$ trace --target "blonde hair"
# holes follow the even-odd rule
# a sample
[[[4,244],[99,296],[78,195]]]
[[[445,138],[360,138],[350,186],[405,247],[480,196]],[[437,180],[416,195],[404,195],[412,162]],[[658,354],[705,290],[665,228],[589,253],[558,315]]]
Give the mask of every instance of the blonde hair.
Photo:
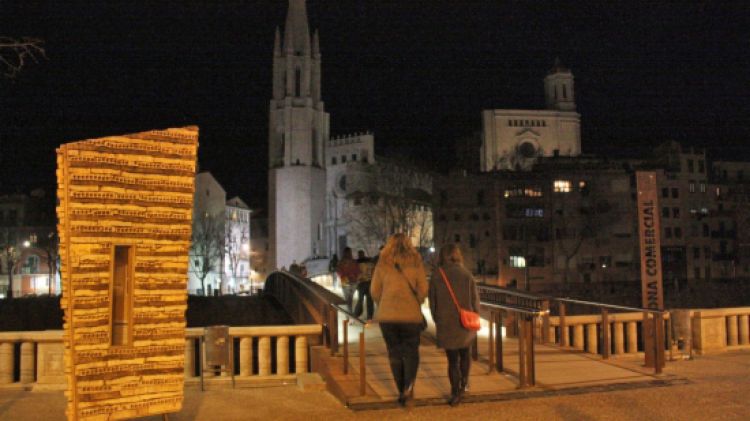
[[[411,243],[411,240],[404,233],[398,233],[391,236],[381,251],[378,263],[382,262],[389,265],[397,264],[402,265],[414,266],[422,264],[421,257]]]
[[[457,264],[463,266],[463,262],[464,260],[459,246],[455,244],[450,243],[441,247],[439,255],[438,265],[442,266],[448,263],[452,263]]]

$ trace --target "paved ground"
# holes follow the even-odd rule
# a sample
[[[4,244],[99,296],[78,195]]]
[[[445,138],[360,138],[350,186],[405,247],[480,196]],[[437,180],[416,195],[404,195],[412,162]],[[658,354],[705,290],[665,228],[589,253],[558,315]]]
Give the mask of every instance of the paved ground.
[[[651,375],[653,371],[641,370],[643,354],[626,356],[615,359],[617,365],[603,362],[596,356],[577,351],[563,350],[558,347],[536,344],[536,362],[537,392],[612,384],[653,382],[656,378]],[[365,398],[360,398],[359,385],[359,357],[357,338],[361,327],[353,325],[350,329],[350,375],[338,373],[339,362],[333,362],[337,373],[332,376],[332,380],[338,383],[344,401],[357,406],[361,404],[368,408],[378,402],[392,403],[398,395],[390,371],[386,348],[378,326],[365,329],[367,348],[366,368],[368,392]],[[415,397],[426,402],[444,399],[450,392],[445,353],[427,338],[423,338],[420,348],[420,363],[415,390]],[[494,373],[488,374],[489,368],[487,364],[488,339],[486,335],[480,335],[479,348],[480,360],[472,364],[470,384],[472,393],[476,399],[490,398],[507,393],[518,394],[516,377]],[[517,340],[513,338],[504,338],[504,367],[513,373],[518,373],[518,357]]]
[[[303,392],[292,386],[258,389],[220,390],[204,392],[187,390],[184,411],[169,418],[173,420],[316,420],[373,420],[396,419],[421,420],[465,419],[522,420],[747,420],[750,413],[750,350],[703,357],[695,360],[669,363],[665,373],[688,379],[689,383],[670,386],[513,400],[500,402],[468,403],[455,408],[444,406],[417,407],[409,410],[395,409],[353,412],[345,408],[332,396],[325,392]],[[21,421],[64,420],[64,398],[62,392],[2,392],[0,396],[0,419]]]

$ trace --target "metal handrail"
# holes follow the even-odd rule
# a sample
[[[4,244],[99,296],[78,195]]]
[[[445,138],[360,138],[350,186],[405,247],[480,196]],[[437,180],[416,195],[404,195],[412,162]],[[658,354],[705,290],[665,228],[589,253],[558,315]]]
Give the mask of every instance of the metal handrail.
[[[636,312],[653,313],[659,314],[668,313],[667,310],[650,309],[617,305],[612,304],[589,301],[567,298],[563,298],[551,297],[550,300],[555,301],[569,303],[574,304],[585,305],[603,308],[614,309],[626,311]]]
[[[528,292],[520,292],[516,290],[502,287],[500,286],[484,283],[476,283],[477,287],[481,289],[495,290],[495,291],[522,298],[535,299],[540,300],[544,300],[552,298],[552,297],[545,296],[537,294],[533,294]]]
[[[365,336],[364,332],[367,327],[372,326],[373,323],[361,319],[345,307],[341,305],[343,301],[341,297],[326,290],[330,294],[323,294],[317,289],[312,287],[308,282],[317,285],[313,282],[287,271],[275,271],[272,275],[275,273],[284,275],[296,281],[319,299],[324,302],[333,313],[328,313],[326,324],[329,328],[331,355],[333,356],[338,346],[337,332],[331,327],[335,328],[338,323],[338,318],[337,313],[342,312],[346,317],[342,322],[342,331],[344,336],[342,353],[343,373],[348,375],[348,357],[349,353],[348,334],[348,326],[351,320],[362,325],[362,329],[359,335],[360,395],[364,396],[366,393],[366,365]],[[339,298],[342,302],[337,303],[332,300],[333,297]]]
[[[549,309],[541,310],[528,307],[503,304],[490,303],[484,302],[480,302],[482,306],[494,308],[502,310],[511,311],[528,315],[536,317],[540,317],[549,314]]]

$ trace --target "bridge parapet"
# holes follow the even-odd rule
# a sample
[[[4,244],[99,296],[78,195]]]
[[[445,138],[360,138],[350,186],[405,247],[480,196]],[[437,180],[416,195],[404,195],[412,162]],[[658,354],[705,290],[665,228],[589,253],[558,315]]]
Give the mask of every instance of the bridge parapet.
[[[322,332],[321,324],[312,325],[250,326],[230,327],[229,332],[233,345],[239,349],[239,364],[234,367],[238,382],[269,382],[293,380],[298,375],[309,371],[308,345],[318,340]],[[53,390],[61,390],[67,388],[63,362],[63,330],[35,331],[0,332],[0,389]],[[201,359],[196,357],[200,355],[200,339],[203,335],[203,328],[187,328],[185,332],[185,363],[184,370],[186,384],[198,383]],[[208,385],[222,383],[222,378],[207,378]],[[228,373],[222,373],[225,380],[229,380]],[[212,377],[209,371],[205,371],[205,377]]]

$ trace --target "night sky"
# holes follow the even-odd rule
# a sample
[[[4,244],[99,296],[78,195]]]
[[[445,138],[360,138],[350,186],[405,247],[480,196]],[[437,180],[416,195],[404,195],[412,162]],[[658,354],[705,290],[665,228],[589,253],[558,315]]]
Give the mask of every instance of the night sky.
[[[713,147],[719,156],[750,159],[750,2],[566,2],[363,0],[320,0],[307,2],[311,27],[320,29],[323,64],[323,98],[331,115],[331,134],[372,130],[379,155],[408,157],[441,170],[451,167],[456,139],[479,132],[483,108],[543,108],[542,78],[558,56],[575,74],[578,111],[582,116],[582,146],[585,153],[634,155],[663,140],[674,139],[696,147]],[[54,187],[54,148],[63,142],[195,123],[201,127],[200,169],[211,170],[230,196],[239,195],[253,207],[266,203],[267,133],[274,27],[284,23],[287,1],[16,1],[0,0],[0,35],[44,38],[48,60],[28,66],[15,81],[0,80],[0,192]]]

